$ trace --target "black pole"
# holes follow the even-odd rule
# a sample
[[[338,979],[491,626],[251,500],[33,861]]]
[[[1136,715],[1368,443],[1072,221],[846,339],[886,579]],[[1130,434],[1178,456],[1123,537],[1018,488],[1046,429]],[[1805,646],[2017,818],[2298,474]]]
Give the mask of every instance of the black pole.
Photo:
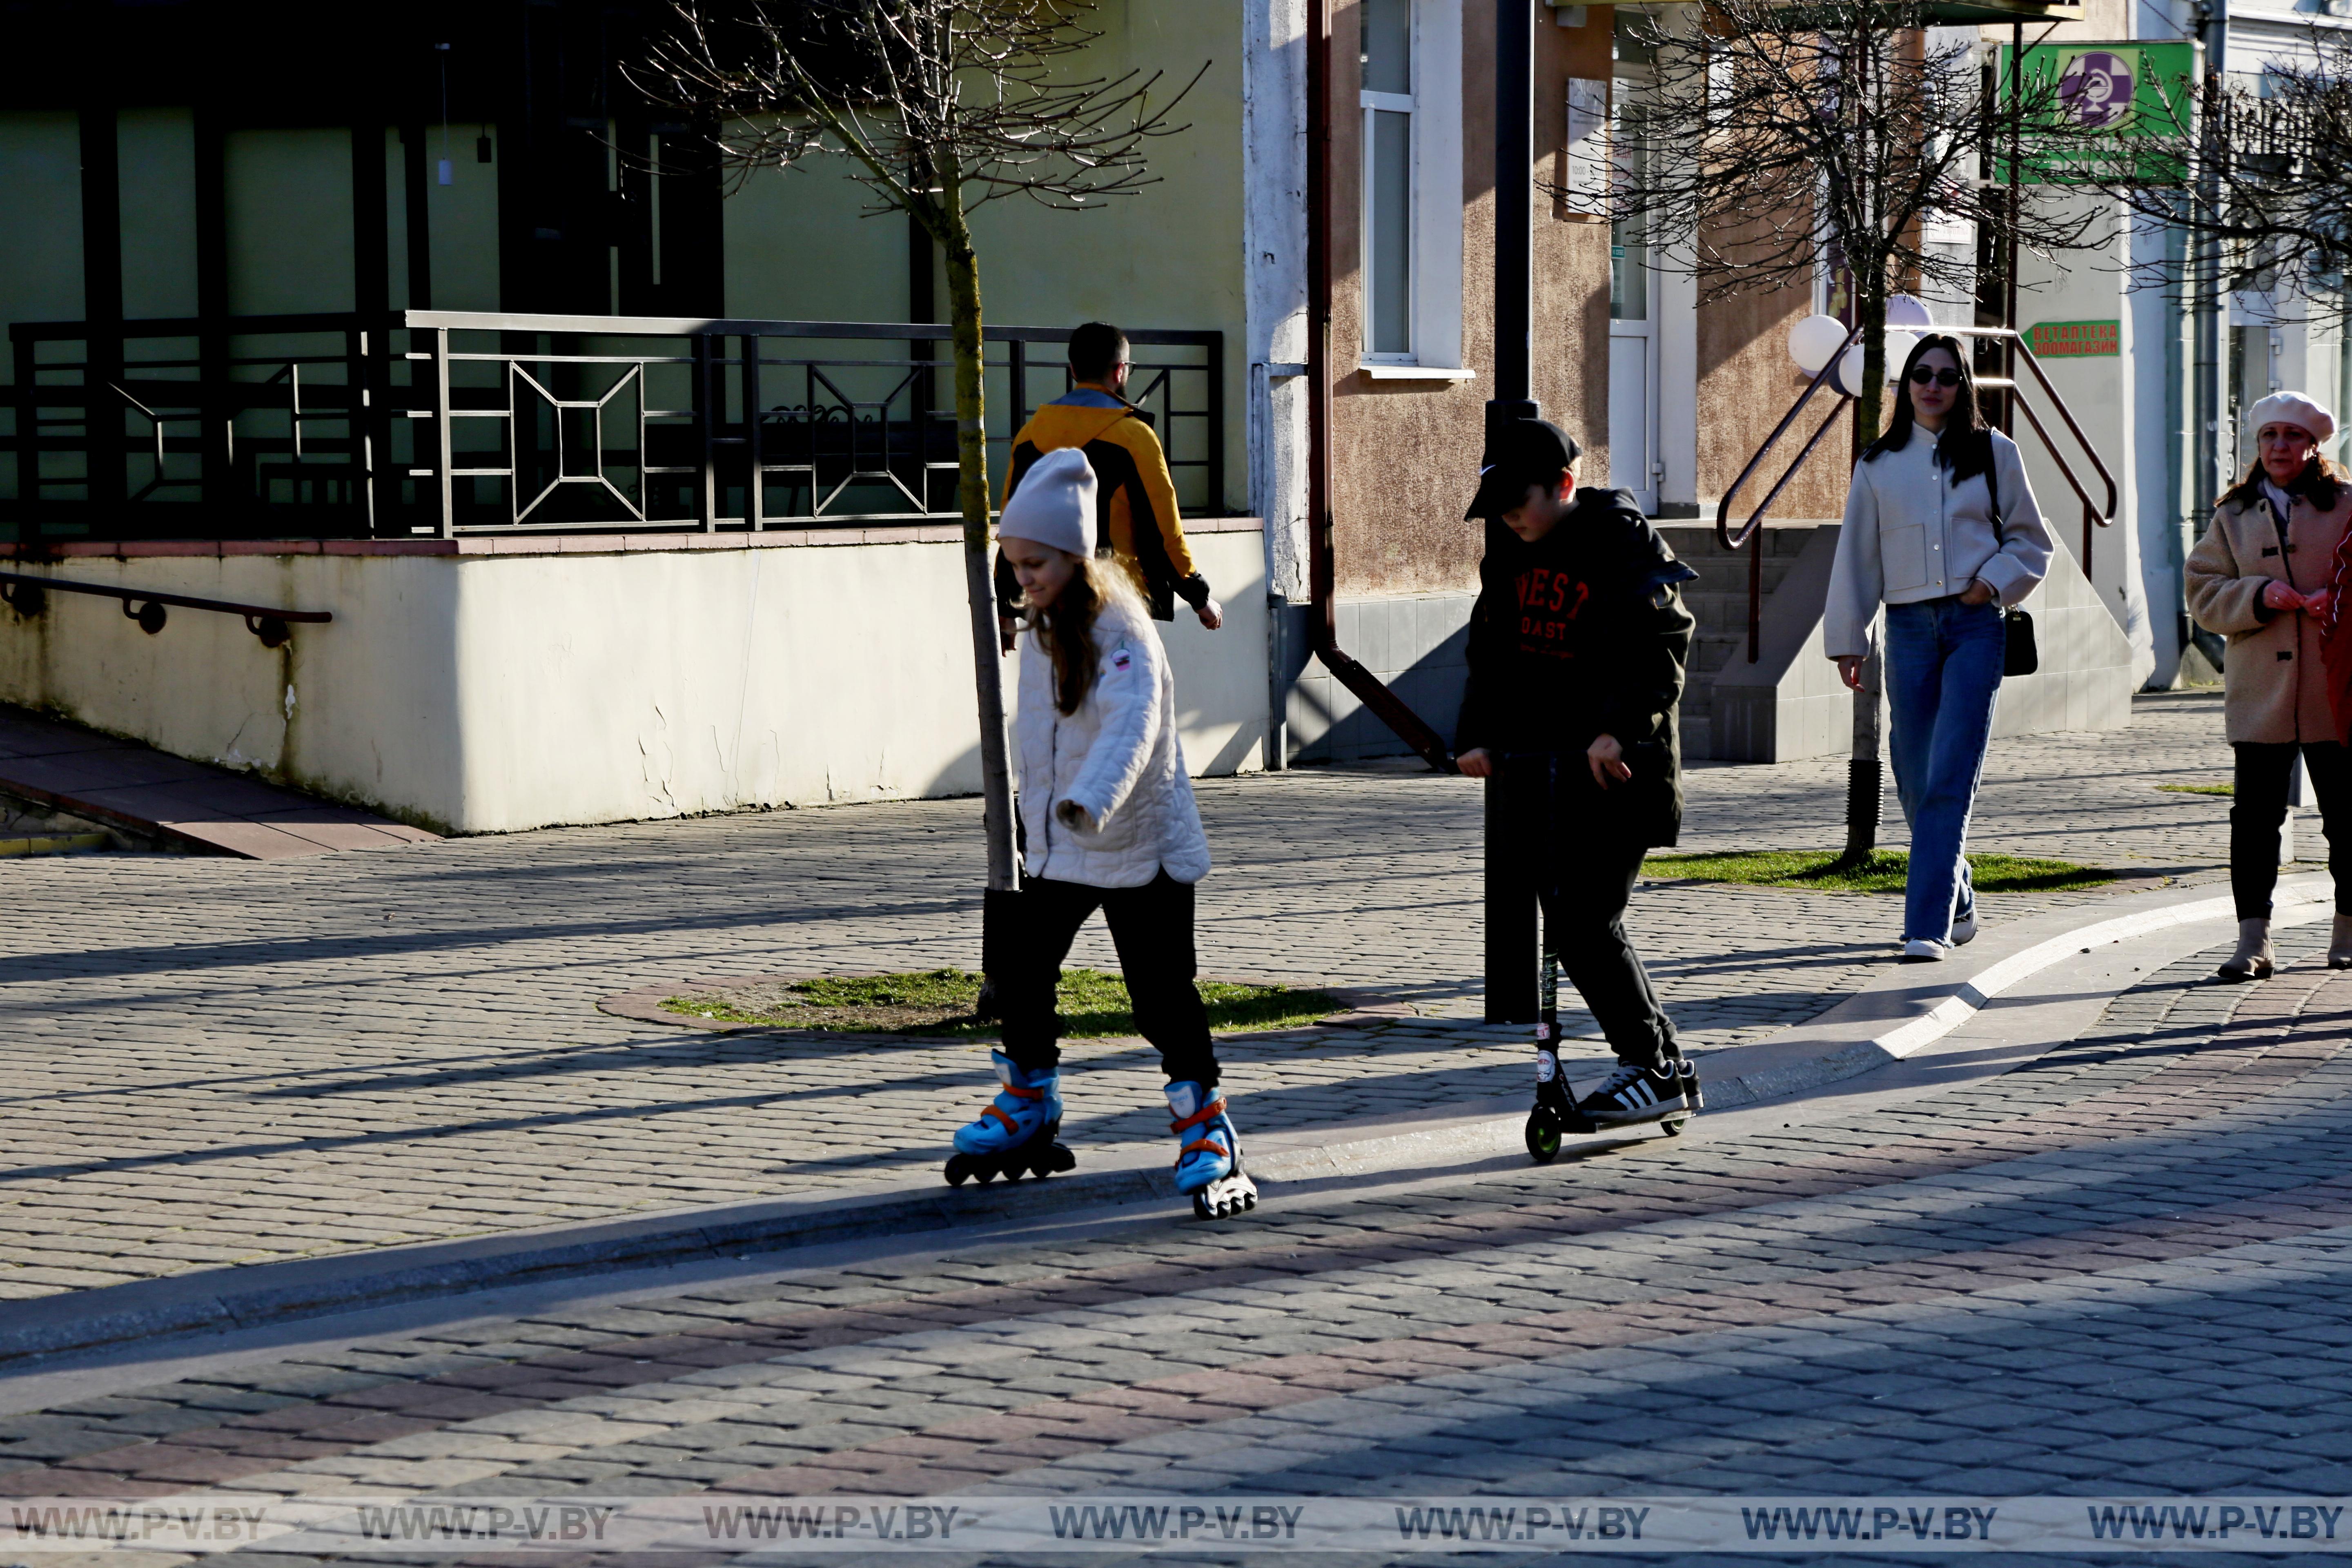
[[[2009,94],[2010,110],[2008,187],[2004,216],[2008,226],[2003,268],[2003,326],[2014,332],[2019,330],[2019,286],[2020,255],[2018,229],[2021,209],[2021,114],[2022,23],[2012,22],[2011,44]],[[2000,404],[2002,433],[2014,435],[2016,378],[2020,373],[2018,338],[2002,339],[2003,374],[2011,384]]]
[[[1489,405],[1489,417],[1531,417],[1532,255],[1532,0],[1496,0],[1495,332],[1496,353],[1493,401]],[[1525,404],[1525,410],[1506,410],[1512,404]]]
[[[1488,437],[1505,421],[1537,417],[1540,407],[1531,395],[1532,327],[1533,0],[1496,0],[1496,143],[1495,340],[1494,395],[1486,407]],[[1485,1016],[1488,1022],[1529,1023],[1538,1016],[1538,935],[1535,891],[1526,871],[1524,846],[1515,842],[1507,786],[1499,775],[1486,782],[1485,795]],[[1500,524],[1487,521],[1489,547]]]

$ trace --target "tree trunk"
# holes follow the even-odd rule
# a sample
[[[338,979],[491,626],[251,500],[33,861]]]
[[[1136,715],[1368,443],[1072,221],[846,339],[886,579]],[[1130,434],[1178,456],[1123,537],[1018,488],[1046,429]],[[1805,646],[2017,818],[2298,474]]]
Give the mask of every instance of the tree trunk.
[[[999,895],[1018,887],[998,624],[990,559],[990,493],[985,448],[982,315],[978,263],[957,190],[951,184],[942,194],[944,270],[950,296],[957,416],[960,500],[963,522],[965,569],[975,672],[989,890]]]
[[[1853,693],[1853,736],[1846,814],[1846,840],[1840,864],[1860,866],[1875,848],[1884,790],[1881,736],[1883,635],[1877,649],[1864,666],[1862,689]],[[1864,357],[1862,385],[1858,388],[1854,436],[1855,458],[1881,431],[1887,371],[1884,340],[1886,303],[1884,258],[1874,257],[1853,270]]]
[[[1883,692],[1885,660],[1883,619],[1877,622],[1874,650],[1861,668],[1862,689],[1853,694],[1852,737],[1846,821],[1846,842],[1838,864],[1855,868],[1865,863],[1874,850],[1883,811],[1884,776],[1882,755]]]
[[[1885,394],[1887,374],[1885,339],[1887,298],[1884,258],[1873,258],[1867,265],[1854,268],[1857,316],[1861,327],[1864,359],[1862,384],[1857,395],[1855,457],[1882,432],[1885,422]]]

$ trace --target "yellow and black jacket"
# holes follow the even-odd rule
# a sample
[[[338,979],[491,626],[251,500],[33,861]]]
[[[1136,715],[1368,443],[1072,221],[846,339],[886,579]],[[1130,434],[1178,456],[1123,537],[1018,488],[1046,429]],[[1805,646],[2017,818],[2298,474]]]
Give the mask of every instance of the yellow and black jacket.
[[[1183,533],[1170,471],[1148,415],[1121,404],[1097,406],[1057,401],[1040,407],[1015,436],[1003,495],[1008,500],[1030,468],[1045,452],[1074,447],[1084,451],[1098,481],[1097,550],[1110,549],[1134,577],[1154,619],[1171,620],[1177,597],[1197,609],[1210,599],[1211,588],[1196,569]],[[1000,551],[994,579],[1000,612],[1009,616],[1024,607],[1018,584]]]

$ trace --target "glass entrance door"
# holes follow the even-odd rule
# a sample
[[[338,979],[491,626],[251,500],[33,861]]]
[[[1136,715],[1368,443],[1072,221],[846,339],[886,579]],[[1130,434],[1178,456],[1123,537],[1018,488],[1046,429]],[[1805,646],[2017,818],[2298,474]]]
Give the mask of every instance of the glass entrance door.
[[[1656,515],[1659,463],[1656,335],[1652,300],[1649,245],[1641,226],[1620,218],[1612,225],[1610,370],[1608,409],[1609,484],[1633,493],[1644,515]],[[1612,141],[1615,163],[1620,173],[1639,181],[1639,162],[1648,155],[1635,119],[1637,83],[1621,78],[1614,85]]]

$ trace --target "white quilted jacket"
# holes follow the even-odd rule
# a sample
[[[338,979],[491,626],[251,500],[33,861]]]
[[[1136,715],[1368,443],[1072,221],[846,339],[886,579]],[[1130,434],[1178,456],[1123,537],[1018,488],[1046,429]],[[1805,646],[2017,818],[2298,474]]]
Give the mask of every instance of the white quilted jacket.
[[[1062,715],[1054,701],[1052,661],[1034,632],[1022,637],[1015,732],[1025,867],[1028,876],[1108,888],[1137,887],[1152,881],[1163,867],[1178,882],[1195,883],[1210,870],[1210,856],[1176,732],[1172,673],[1157,633],[1139,606],[1111,601],[1098,614],[1093,633],[1100,656],[1097,680],[1076,713]],[[1055,806],[1066,799],[1085,810],[1092,827],[1076,828],[1055,816]]]

